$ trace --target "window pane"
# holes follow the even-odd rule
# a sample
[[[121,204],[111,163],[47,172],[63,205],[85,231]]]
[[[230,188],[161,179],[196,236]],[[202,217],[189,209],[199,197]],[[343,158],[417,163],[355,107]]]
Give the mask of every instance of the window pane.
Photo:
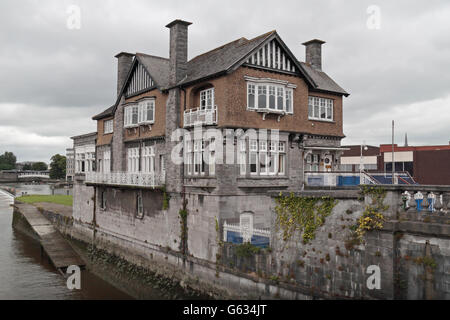
[[[329,99],[327,99],[327,118],[328,120],[332,120],[333,118],[333,100]]]
[[[320,118],[322,119],[326,119],[326,109],[325,107],[326,103],[325,99],[321,98],[320,101]]]
[[[251,109],[255,108],[255,85],[251,84],[249,84],[248,87],[248,108],[252,108]]]
[[[277,109],[280,110],[284,110],[284,89],[282,87],[278,87],[277,90]]]
[[[284,175],[285,173],[285,161],[286,157],[285,154],[279,154],[278,167],[278,172],[280,175]]]
[[[269,86],[269,108],[271,109],[275,109],[275,86]]]
[[[265,108],[266,108],[267,98],[267,91],[266,86],[258,86],[258,108],[262,109]]]
[[[148,102],[147,105],[147,121],[153,121],[154,119],[153,115],[154,107],[154,102]]]
[[[286,112],[292,112],[292,90],[286,90]]]
[[[250,172],[253,173],[257,173],[257,153],[250,153]]]
[[[314,118],[319,118],[319,98],[314,97]]]

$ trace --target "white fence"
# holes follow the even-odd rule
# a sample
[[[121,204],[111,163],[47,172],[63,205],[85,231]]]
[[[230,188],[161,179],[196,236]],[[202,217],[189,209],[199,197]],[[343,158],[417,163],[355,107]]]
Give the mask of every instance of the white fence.
[[[228,232],[234,232],[238,233],[242,236],[244,244],[246,242],[251,242],[251,240],[254,235],[259,236],[266,237],[270,239],[270,234],[271,236],[270,230],[264,229],[253,228],[253,226],[248,226],[241,224],[229,224],[226,222],[224,222],[224,241],[227,241],[228,237]]]
[[[193,109],[189,109],[184,112],[184,127],[191,127],[197,125],[210,125],[217,124],[217,106],[214,106],[213,109],[207,110],[209,109],[203,109],[197,108]]]
[[[49,173],[48,171],[25,171],[18,173],[18,178],[44,178],[48,179],[50,178]]]
[[[111,185],[124,185],[128,186],[149,187],[154,188],[163,186],[165,182],[165,174],[149,173],[141,173],[119,172],[112,172],[108,173],[98,172],[91,172],[86,174],[85,182],[88,183],[100,184]]]

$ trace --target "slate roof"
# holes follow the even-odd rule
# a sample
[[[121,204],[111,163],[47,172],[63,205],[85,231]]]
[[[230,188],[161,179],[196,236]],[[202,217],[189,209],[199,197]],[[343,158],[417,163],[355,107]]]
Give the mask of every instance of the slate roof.
[[[299,69],[304,75],[307,81],[313,89],[328,92],[340,94],[347,96],[350,95],[324,72],[319,70],[314,69],[308,64],[297,60],[290,52],[289,48],[286,47],[275,31],[271,31],[250,40],[243,38],[238,39],[229,43],[200,55],[188,61],[187,68],[187,76],[176,85],[184,85],[223,74],[227,72],[233,71],[235,67],[243,63],[246,57],[270,38],[278,37],[279,42],[284,46],[286,50],[296,62]],[[136,53],[135,57],[147,70],[159,89],[162,91],[170,88],[169,75],[170,68],[169,63],[169,59],[141,53]],[[114,105],[92,118],[96,120],[112,115],[120,100],[120,95]],[[121,88],[123,93],[125,88]]]
[[[169,63],[169,59],[155,56],[149,55],[142,53],[136,53],[136,56],[139,62],[144,66],[151,76],[153,80],[159,88],[167,88],[169,85],[169,72],[170,68]]]
[[[250,40],[243,38],[241,38],[210,51],[191,59],[188,63],[187,77],[178,83],[178,85],[185,84],[208,77],[210,77],[228,70],[237,62],[245,57],[260,45],[268,38],[276,32],[272,31]]]
[[[299,62],[302,66],[304,70],[310,76],[317,86],[316,89],[336,93],[342,94],[348,96],[349,94],[342,88],[324,72],[313,68],[308,64],[304,62]]]

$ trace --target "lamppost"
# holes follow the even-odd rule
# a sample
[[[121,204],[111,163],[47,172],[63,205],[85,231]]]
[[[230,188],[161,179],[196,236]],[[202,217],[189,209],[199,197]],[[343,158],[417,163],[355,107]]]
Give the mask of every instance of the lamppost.
[[[362,184],[362,178],[363,156],[363,147],[366,152],[368,149],[367,145],[366,145],[364,140],[362,145],[361,143],[360,154],[360,164],[359,168],[360,174],[360,184]]]

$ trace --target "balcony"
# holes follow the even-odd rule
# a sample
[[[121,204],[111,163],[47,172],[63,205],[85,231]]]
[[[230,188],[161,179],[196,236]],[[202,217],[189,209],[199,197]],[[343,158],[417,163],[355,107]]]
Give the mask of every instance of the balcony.
[[[90,172],[86,174],[85,184],[90,184],[100,185],[123,186],[136,187],[149,188],[153,188],[162,187],[165,183],[165,173],[141,173],[119,172],[112,172],[108,173],[98,172]]]
[[[213,109],[203,109],[197,108],[193,109],[189,109],[184,112],[184,128],[193,127],[197,125],[213,125],[217,124],[217,106],[214,106]]]

